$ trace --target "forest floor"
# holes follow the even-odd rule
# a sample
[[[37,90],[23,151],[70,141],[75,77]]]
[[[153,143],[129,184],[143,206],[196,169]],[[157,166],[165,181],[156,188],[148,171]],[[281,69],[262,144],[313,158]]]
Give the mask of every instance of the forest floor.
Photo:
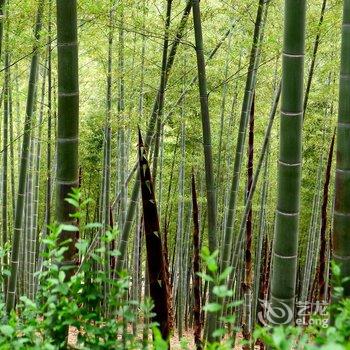
[[[171,339],[170,344],[172,346],[170,346],[172,350],[182,350],[181,345],[183,342],[187,345],[187,349],[191,350],[195,350],[195,346],[193,338],[193,330],[187,330],[189,331],[184,331],[183,338],[181,339],[180,340],[176,331],[175,334]],[[75,327],[70,327],[69,332],[68,344],[70,347],[74,349],[77,343],[78,331]],[[242,338],[242,334],[238,332],[237,337],[237,341],[235,342],[239,343]],[[242,346],[238,345],[233,349],[236,350],[241,350]],[[254,348],[259,349],[258,345]]]

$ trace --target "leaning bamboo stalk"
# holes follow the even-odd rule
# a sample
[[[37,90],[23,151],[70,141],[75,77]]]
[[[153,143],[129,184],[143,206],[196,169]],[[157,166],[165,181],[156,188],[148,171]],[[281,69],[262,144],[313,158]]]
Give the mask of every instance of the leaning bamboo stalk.
[[[240,227],[233,246],[233,251],[231,257],[231,266],[233,266],[233,273],[230,274],[228,283],[230,289],[234,284],[234,280],[239,278],[240,271],[238,268],[239,264],[242,259],[240,259],[242,249],[244,241],[243,237],[245,232],[247,218],[252,204],[252,200],[254,195],[259,178],[263,163],[266,156],[272,128],[280,98],[281,94],[281,83],[279,83],[275,93],[269,117],[269,121],[265,132],[264,139],[259,158],[253,178],[252,184],[249,192],[246,199],[244,211],[242,218],[240,222]]]
[[[236,238],[234,246],[233,257],[233,267],[237,267],[237,262],[239,258],[240,251],[243,243],[243,236],[245,228],[245,224],[248,216],[257,184],[267,150],[273,124],[277,110],[278,105],[281,94],[281,82],[277,88],[274,99],[269,118],[269,122],[265,132],[264,139],[261,151],[258,162],[253,179],[252,185],[246,200],[244,212],[240,225],[239,233]]]
[[[167,76],[167,60],[169,41],[169,31],[171,19],[171,15],[172,7],[173,0],[167,0],[166,12],[165,23],[164,35],[163,50],[161,70],[160,80],[159,87],[159,99],[158,103],[156,127],[155,142],[154,140],[155,146],[153,158],[153,172],[152,170],[153,181],[156,181],[157,171],[159,152],[160,140],[162,125],[162,121],[163,111],[165,99],[165,91]]]
[[[233,238],[232,236],[237,197],[239,184],[239,179],[243,154],[248,117],[250,112],[253,94],[255,89],[256,81],[256,77],[259,59],[261,42],[262,42],[264,26],[266,22],[267,8],[268,4],[265,4],[265,0],[259,0],[257,13],[254,30],[253,39],[250,55],[247,77],[242,106],[235,156],[234,166],[227,217],[225,239],[223,250],[222,264],[221,269],[229,265],[230,254]]]
[[[313,52],[307,82],[305,92],[303,109],[304,113],[304,119],[307,107],[309,96],[310,91],[315,68],[316,60],[319,46],[320,42],[321,33],[321,29],[324,19],[325,12],[326,8],[327,0],[323,0],[322,6],[321,9],[320,16],[317,28],[317,32],[313,48]]]
[[[34,105],[34,100],[37,81],[37,74],[39,59],[38,45],[42,24],[42,17],[44,6],[44,1],[40,0],[38,6],[34,36],[35,36],[35,42],[31,64],[27,99],[26,114],[23,137],[21,160],[17,198],[14,231],[12,241],[11,270],[11,275],[7,292],[6,307],[7,312],[9,312],[15,307],[15,302],[17,279],[19,260],[19,251],[22,232],[22,223],[24,203],[25,184],[28,170],[28,155],[30,140],[30,134]]]
[[[251,204],[248,213],[246,223],[246,231],[245,254],[244,260],[245,265],[243,289],[244,297],[244,304],[242,326],[243,336],[247,343],[244,347],[245,350],[249,350],[250,346],[252,327],[252,292],[253,270],[252,252],[253,234],[253,212]],[[249,196],[253,180],[253,169],[254,147],[254,136],[255,102],[255,94],[254,92],[250,114],[249,123],[248,148],[247,177],[247,195]]]
[[[325,179],[323,191],[322,214],[321,218],[322,221],[320,233],[320,250],[319,255],[320,259],[319,272],[318,284],[319,292],[319,301],[325,301],[326,293],[325,270],[326,272],[326,250],[327,242],[326,238],[327,220],[327,216],[328,196],[330,179],[332,162],[334,145],[335,137],[335,131],[334,131],[330,146],[329,151],[326,169]]]

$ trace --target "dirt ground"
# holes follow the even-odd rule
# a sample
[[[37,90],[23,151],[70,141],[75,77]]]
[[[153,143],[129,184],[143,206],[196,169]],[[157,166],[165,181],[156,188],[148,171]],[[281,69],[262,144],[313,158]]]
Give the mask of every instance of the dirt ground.
[[[195,350],[195,346],[193,338],[193,332],[194,331],[190,330],[189,331],[185,331],[183,335],[183,338],[186,342],[189,350]],[[68,343],[70,347],[74,348],[77,341],[78,331],[75,327],[70,327],[69,332],[69,336]],[[177,332],[176,331],[173,337],[172,337],[170,342],[171,344],[171,349],[174,350],[181,350],[181,342],[178,336]],[[239,343],[239,340],[242,339],[241,333],[237,334],[237,343]],[[240,346],[236,346],[234,350],[240,350],[243,348]],[[256,347],[257,350],[260,347]]]

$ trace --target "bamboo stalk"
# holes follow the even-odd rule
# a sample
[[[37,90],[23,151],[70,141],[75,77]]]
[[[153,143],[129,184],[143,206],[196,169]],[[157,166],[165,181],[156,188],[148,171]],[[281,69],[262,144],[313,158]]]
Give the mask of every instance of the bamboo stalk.
[[[216,231],[217,219],[216,194],[213,165],[212,154],[211,133],[210,118],[208,100],[206,74],[204,53],[203,50],[203,39],[200,8],[199,0],[193,0],[193,18],[197,61],[198,77],[198,82],[201,112],[203,145],[205,169],[206,189],[207,210],[208,228],[208,233],[209,251],[214,252],[217,247],[217,236]],[[208,313],[208,339],[212,341],[216,323],[217,315],[213,313]],[[209,295],[209,299],[212,303],[215,297],[210,288]]]
[[[56,182],[56,212],[57,222],[61,224],[78,225],[77,220],[71,216],[76,210],[66,199],[73,188],[78,188],[79,184],[78,141],[79,143],[79,91],[78,68],[78,47],[77,24],[77,0],[57,0],[56,4],[57,14],[57,37],[58,59],[58,106],[57,129],[57,159]],[[71,231],[63,230],[60,235],[59,241],[64,243],[68,249],[64,254],[62,264],[70,268],[66,276],[68,279],[73,272],[73,269],[76,264],[77,255],[76,257],[77,250],[75,244],[78,238],[78,231]]]
[[[350,227],[350,170],[350,159],[348,155],[348,145],[350,137],[349,131],[350,129],[350,107],[348,102],[350,97],[350,47],[349,43],[350,33],[350,0],[343,0],[343,7],[342,41],[341,50],[341,60],[339,94],[338,123],[337,132],[337,153],[335,186],[336,190],[335,197],[334,224],[333,247],[333,258],[336,263],[340,265],[341,271],[341,277],[350,277],[350,255],[349,251],[350,243],[350,237],[348,228]],[[344,296],[350,296],[350,280],[344,284]]]
[[[280,149],[278,172],[278,201],[276,213],[276,221],[273,254],[273,270],[271,290],[271,297],[272,307],[281,307],[284,312],[280,317],[271,317],[271,324],[280,324],[293,322],[296,277],[297,267],[298,230],[300,198],[301,158],[302,154],[301,139],[303,111],[303,79],[305,35],[305,24],[306,4],[305,0],[285,0],[284,35],[282,71],[282,97],[281,104]]]

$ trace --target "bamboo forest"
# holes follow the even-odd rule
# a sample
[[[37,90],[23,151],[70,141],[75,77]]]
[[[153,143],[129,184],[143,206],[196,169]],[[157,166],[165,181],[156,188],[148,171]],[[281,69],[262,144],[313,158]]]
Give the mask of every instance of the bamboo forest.
[[[350,0],[0,0],[0,350],[34,349],[205,350],[290,350],[350,350]]]

